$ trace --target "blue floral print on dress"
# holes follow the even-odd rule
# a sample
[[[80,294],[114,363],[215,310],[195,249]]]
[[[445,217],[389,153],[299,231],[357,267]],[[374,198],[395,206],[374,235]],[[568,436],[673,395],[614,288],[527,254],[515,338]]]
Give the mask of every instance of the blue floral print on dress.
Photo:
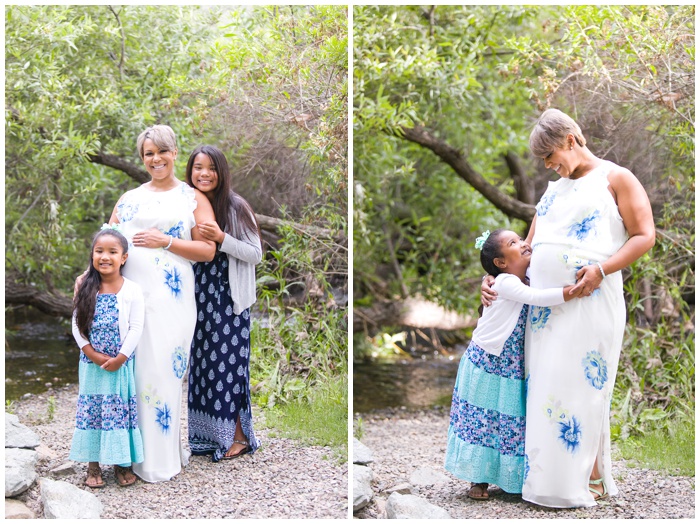
[[[524,375],[524,356],[523,347],[528,306],[524,305],[521,311],[515,328],[505,343],[502,351],[500,355],[494,355],[486,352],[472,341],[466,351],[467,357],[473,365],[484,370],[488,373],[508,378],[519,379],[523,379]]]
[[[184,232],[184,228],[183,223],[181,220],[178,224],[172,227],[168,230],[163,233],[174,238],[182,238],[182,233]]]
[[[593,231],[597,220],[602,216],[599,210],[596,210],[581,221],[577,222],[570,226],[567,236],[575,236],[577,240],[582,241]]]
[[[179,380],[183,377],[187,367],[187,358],[188,356],[184,349],[180,346],[175,348],[175,349],[172,355],[172,360],[173,370],[175,375]]]
[[[568,451],[573,454],[578,450],[581,438],[581,429],[580,424],[573,415],[570,419],[558,422],[559,430],[560,431],[559,438],[565,445],[567,450]]]
[[[76,429],[109,431],[114,430],[135,430],[138,426],[138,422],[135,396],[126,401],[117,394],[106,395],[102,394],[81,394],[78,398],[76,417]]]
[[[182,290],[182,282],[181,278],[180,273],[177,267],[172,267],[172,269],[164,269],[165,277],[165,283],[170,289],[172,293],[175,297],[179,296]]]
[[[531,312],[531,316],[530,320],[531,324],[531,328],[533,332],[537,331],[545,327],[551,313],[551,308],[549,307],[531,306],[530,310]]]
[[[586,378],[593,387],[599,390],[603,388],[608,378],[607,364],[602,355],[597,351],[590,351],[582,361],[584,368]]]
[[[524,457],[524,470],[523,481],[525,481],[526,480],[530,470],[529,459],[527,454],[525,454]]]
[[[160,427],[163,432],[167,434],[170,428],[171,420],[171,412],[167,404],[165,402],[162,407],[155,406],[156,414],[156,421]]]
[[[122,223],[132,220],[134,216],[138,213],[139,207],[137,203],[133,204],[128,202],[123,202],[117,205],[118,210],[117,215]]]
[[[524,455],[525,417],[513,416],[470,404],[465,400],[460,398],[456,388],[453,392],[452,406],[450,416],[450,422],[457,436],[465,442],[498,450],[499,454],[520,456]]]
[[[543,196],[539,202],[536,207],[538,217],[539,216],[544,216],[549,210],[557,194],[553,192],[552,193],[548,192],[543,195]]]
[[[116,357],[121,347],[121,343],[118,324],[119,316],[116,294],[99,294],[96,301],[94,318],[88,334],[88,338],[95,351],[106,355],[110,357]],[[86,364],[94,363],[80,350],[80,360]]]

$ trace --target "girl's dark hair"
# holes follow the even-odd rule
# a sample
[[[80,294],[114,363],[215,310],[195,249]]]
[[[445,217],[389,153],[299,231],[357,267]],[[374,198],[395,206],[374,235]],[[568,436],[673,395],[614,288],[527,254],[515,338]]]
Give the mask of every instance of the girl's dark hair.
[[[207,155],[214,166],[219,180],[212,199],[212,205],[217,223],[222,230],[238,239],[242,239],[244,232],[247,236],[249,231],[255,231],[260,238],[260,230],[253,209],[244,198],[231,189],[229,168],[228,163],[222,151],[211,145],[199,145],[190,155],[186,168],[186,181],[193,188],[192,173],[195,157],[201,153]],[[235,229],[231,219],[232,209],[236,217]]]
[[[490,233],[490,234],[482,246],[480,258],[482,266],[487,273],[495,277],[504,272],[494,264],[494,258],[502,258],[503,256],[499,239],[500,236],[506,229],[498,229]]]
[[[85,339],[89,339],[89,332],[94,318],[97,295],[101,281],[100,273],[93,266],[92,259],[96,241],[103,236],[108,235],[112,236],[118,239],[122,247],[124,253],[128,253],[128,241],[121,233],[113,229],[105,229],[100,231],[94,236],[90,252],[90,260],[87,273],[81,282],[73,300],[73,307],[76,317],[76,323],[80,333]],[[119,268],[121,274],[123,266]]]

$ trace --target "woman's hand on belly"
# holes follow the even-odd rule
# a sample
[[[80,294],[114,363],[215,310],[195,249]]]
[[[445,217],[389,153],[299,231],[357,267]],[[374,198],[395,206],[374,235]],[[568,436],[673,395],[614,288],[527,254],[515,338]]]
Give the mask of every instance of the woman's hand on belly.
[[[136,233],[133,237],[132,242],[135,247],[157,248],[166,247],[170,241],[170,237],[156,228],[149,228],[149,229]]]
[[[599,288],[603,278],[597,265],[594,264],[583,267],[576,272],[576,285],[568,292],[571,294],[577,294],[581,296],[590,296],[595,289]]]

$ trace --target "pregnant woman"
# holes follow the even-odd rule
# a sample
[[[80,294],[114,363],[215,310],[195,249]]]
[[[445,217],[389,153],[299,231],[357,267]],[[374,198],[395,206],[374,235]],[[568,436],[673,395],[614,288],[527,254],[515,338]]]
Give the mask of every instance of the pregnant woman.
[[[110,223],[119,223],[120,230],[129,241],[129,262],[123,274],[140,285],[144,295],[145,309],[144,329],[138,345],[135,369],[138,419],[144,445],[144,461],[133,466],[134,472],[148,482],[166,481],[178,474],[189,457],[180,442],[180,422],[182,383],[186,371],[197,314],[194,293],[194,277],[192,262],[212,261],[215,251],[215,243],[203,237],[195,224],[215,220],[212,207],[205,196],[175,177],[174,164],[177,154],[175,135],[169,126],[158,125],[147,128],[137,139],[137,149],[152,180],[124,194],[115,206]]]

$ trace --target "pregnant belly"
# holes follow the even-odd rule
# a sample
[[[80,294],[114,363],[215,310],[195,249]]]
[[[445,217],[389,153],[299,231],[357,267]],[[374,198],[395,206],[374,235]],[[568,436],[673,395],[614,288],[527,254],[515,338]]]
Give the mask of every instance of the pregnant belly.
[[[575,275],[579,268],[588,263],[588,259],[578,256],[570,247],[553,244],[539,244],[533,250],[530,266],[530,285],[534,288],[546,288],[567,286],[575,283]]]

